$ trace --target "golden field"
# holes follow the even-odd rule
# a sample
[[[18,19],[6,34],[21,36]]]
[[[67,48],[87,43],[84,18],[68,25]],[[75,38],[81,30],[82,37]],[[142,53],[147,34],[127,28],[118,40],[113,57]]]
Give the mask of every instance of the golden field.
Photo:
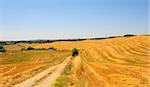
[[[58,64],[62,62],[65,58],[66,57],[70,55],[71,51],[69,51],[73,48],[77,48],[79,51],[79,56],[75,57],[73,57],[69,64],[68,64],[64,73],[54,84],[53,86],[56,87],[150,87],[150,36],[135,36],[131,37],[123,37],[111,38],[100,40],[94,40],[74,41],[70,41],[58,42],[39,44],[17,44],[14,46],[6,46],[7,49],[14,48],[16,48],[16,50],[8,50],[9,51],[3,54],[0,54],[0,84],[6,85],[7,81],[9,81],[8,85],[12,85],[29,78],[32,77],[32,73],[36,74],[50,66]],[[29,47],[40,48],[48,48],[53,47],[59,50],[59,51],[50,52],[48,51],[23,51],[17,50],[17,46],[18,47],[21,47],[19,49],[23,47]]]
[[[7,51],[7,52],[0,54],[0,87],[13,87],[13,85],[14,85],[30,78],[36,75],[36,74],[41,72],[49,67],[56,65],[62,62],[66,57],[70,55],[70,51],[66,51],[66,50],[61,51],[57,50],[58,51],[54,51],[40,50],[42,51],[36,50],[26,51],[22,51],[18,48],[23,48],[17,45],[8,45],[7,47],[6,45]]]

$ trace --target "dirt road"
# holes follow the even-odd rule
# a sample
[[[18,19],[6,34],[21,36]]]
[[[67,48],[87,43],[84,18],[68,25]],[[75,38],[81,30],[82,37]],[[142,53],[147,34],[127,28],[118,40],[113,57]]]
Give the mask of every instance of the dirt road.
[[[62,74],[64,70],[66,65],[67,65],[71,58],[71,56],[70,56],[66,58],[62,63],[51,67],[46,70],[45,70],[42,72],[27,80],[15,85],[14,87],[51,87],[52,83]]]

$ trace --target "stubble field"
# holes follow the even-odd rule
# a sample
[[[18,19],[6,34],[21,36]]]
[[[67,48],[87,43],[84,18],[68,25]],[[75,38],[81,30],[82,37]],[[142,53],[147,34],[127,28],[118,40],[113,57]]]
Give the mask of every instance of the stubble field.
[[[47,51],[17,51],[11,50],[3,54],[0,54],[0,74],[1,78],[0,80],[1,84],[6,85],[6,82],[8,85],[12,84],[12,85],[24,80],[32,77],[32,73],[36,74],[45,69],[52,66],[52,65],[56,65],[62,62],[66,57],[71,55],[71,49],[76,47],[79,51],[79,55],[77,57],[73,57],[67,66],[63,74],[54,82],[53,86],[56,87],[150,87],[150,36],[134,36],[132,37],[122,37],[112,38],[100,40],[93,40],[75,41],[69,42],[69,41],[40,44],[17,44],[17,46],[23,47],[46,48],[54,47],[55,48],[60,50],[58,51],[51,52]],[[7,82],[8,80],[9,84]],[[21,73],[26,73],[24,74]]]

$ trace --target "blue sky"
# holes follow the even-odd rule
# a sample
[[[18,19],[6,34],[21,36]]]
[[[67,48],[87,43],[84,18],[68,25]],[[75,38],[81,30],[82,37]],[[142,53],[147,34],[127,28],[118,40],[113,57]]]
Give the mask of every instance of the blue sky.
[[[0,0],[0,40],[17,40],[40,39],[55,39],[72,38],[95,37],[99,37],[117,35],[121,35],[129,33],[134,34],[147,34],[148,32],[148,0]]]

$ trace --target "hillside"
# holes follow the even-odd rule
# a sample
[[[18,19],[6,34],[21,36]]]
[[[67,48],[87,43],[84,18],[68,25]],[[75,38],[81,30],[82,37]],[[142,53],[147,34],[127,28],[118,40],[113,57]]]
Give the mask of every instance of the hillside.
[[[70,71],[70,73],[65,75],[67,77],[63,77],[66,81],[61,82],[61,80],[58,80],[57,85],[64,85],[64,87],[68,86],[79,87],[149,87],[150,85],[150,37],[148,36],[136,36],[132,37],[123,37],[113,38],[101,40],[90,40],[71,42],[58,42],[35,45],[34,44],[31,46],[36,47],[46,47],[44,48],[53,47],[59,49],[71,49],[75,47],[75,48],[80,49],[80,53],[78,57],[74,59],[75,63],[72,63]]]
[[[9,50],[5,53],[0,54],[0,68],[1,66],[0,75],[1,76],[0,83],[0,87],[4,87],[2,86],[7,84],[5,83],[8,81],[7,85],[13,85],[28,79],[40,72],[52,67],[55,65],[59,65],[66,57],[71,55],[71,49],[76,47],[79,51],[79,55],[76,57],[72,57],[70,62],[67,65],[62,75],[54,82],[53,83],[53,87],[150,87],[150,36],[133,36],[131,37],[123,37],[111,38],[100,40],[93,40],[73,41],[69,41],[38,44],[39,43],[29,44],[19,44],[4,46]],[[19,49],[23,47],[44,48],[52,48],[50,47],[57,49],[56,51],[39,50],[25,51],[20,51]],[[16,47],[16,50],[12,49]],[[17,72],[19,74],[13,74]],[[23,75],[19,75],[23,73],[25,74]],[[29,73],[34,73],[30,75],[29,74]],[[19,67],[24,67],[22,68],[17,68]],[[32,71],[36,70],[36,72]],[[1,79],[4,78],[5,76],[5,79]],[[2,72],[5,71],[5,73]],[[17,60],[20,59],[22,60]],[[51,83],[53,82],[48,82]]]

